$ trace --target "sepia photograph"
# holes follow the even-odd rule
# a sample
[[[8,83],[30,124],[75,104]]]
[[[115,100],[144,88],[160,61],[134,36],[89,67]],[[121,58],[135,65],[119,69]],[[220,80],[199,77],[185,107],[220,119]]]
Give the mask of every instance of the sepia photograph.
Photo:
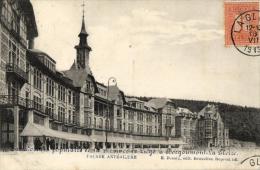
[[[82,0],[0,0],[0,170],[57,170],[116,169],[260,169],[260,44],[259,40],[260,22],[260,0]]]

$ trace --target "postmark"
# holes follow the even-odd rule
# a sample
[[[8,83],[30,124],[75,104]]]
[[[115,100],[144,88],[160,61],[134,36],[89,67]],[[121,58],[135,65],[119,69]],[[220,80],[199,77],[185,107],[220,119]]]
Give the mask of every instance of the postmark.
[[[246,55],[251,56],[260,56],[260,52],[259,33],[260,28],[259,19],[259,15],[260,11],[258,10],[249,10],[251,11],[246,11],[240,14],[234,21],[231,30],[231,37],[234,47],[240,52]]]
[[[237,50],[243,54],[250,56],[256,56],[260,55],[259,40],[259,6],[259,2],[257,1],[225,1],[224,5],[225,9],[225,42],[225,46],[228,47],[234,46]]]
[[[260,155],[255,155],[250,157],[243,159],[245,160],[242,160],[240,164],[245,164],[251,167],[260,167]]]

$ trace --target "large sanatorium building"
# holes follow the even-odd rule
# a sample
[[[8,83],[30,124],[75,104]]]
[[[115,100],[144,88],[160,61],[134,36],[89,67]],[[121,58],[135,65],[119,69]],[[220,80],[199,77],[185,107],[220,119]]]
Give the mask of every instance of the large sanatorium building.
[[[34,48],[34,40],[38,35],[37,26],[32,4],[29,0],[0,0],[0,6],[0,131],[0,150],[25,149],[33,149],[40,143],[46,150],[46,141],[52,141],[52,147],[57,149],[80,148],[102,149],[107,148],[151,148],[188,147],[192,148],[201,147],[222,147],[229,146],[229,140],[228,129],[225,125],[215,105],[208,105],[198,113],[194,113],[186,108],[179,108],[171,100],[164,98],[154,98],[147,102],[131,97],[126,97],[116,84],[109,86],[98,82],[93,75],[89,66],[89,54],[91,50],[87,40],[88,35],[83,17],[81,30],[79,34],[79,42],[75,47],[76,53],[74,62],[68,71],[56,71],[56,62],[48,54]],[[113,77],[109,81],[114,81]]]

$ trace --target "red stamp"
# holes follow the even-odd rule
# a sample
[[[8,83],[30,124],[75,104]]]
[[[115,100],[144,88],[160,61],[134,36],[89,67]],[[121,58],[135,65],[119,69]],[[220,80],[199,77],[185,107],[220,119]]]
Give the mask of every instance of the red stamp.
[[[252,56],[256,56],[260,55],[260,50],[259,33],[260,29],[259,18],[259,3],[257,2],[243,2],[239,1],[233,2],[225,2],[225,45],[227,46],[234,45],[237,49],[237,50],[246,55]]]

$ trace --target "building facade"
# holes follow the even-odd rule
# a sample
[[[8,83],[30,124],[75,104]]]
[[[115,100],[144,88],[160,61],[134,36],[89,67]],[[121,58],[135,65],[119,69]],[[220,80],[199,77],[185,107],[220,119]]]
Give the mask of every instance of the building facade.
[[[217,107],[214,105],[210,105],[210,104],[206,106],[198,113],[198,141],[197,145],[199,146],[206,147],[225,147],[230,145],[229,140],[229,131],[224,121],[221,117]]]
[[[89,148],[93,149],[116,148],[159,148],[180,147],[187,145],[192,147],[199,146],[228,146],[228,130],[225,126],[219,114],[218,119],[207,116],[209,112],[204,109],[198,114],[194,113],[184,108],[179,108],[171,100],[164,98],[159,98],[143,101],[136,98],[125,96],[123,91],[115,84],[107,86],[95,80],[89,65],[89,55],[92,50],[87,41],[88,34],[86,30],[83,16],[82,25],[79,35],[79,43],[75,46],[76,54],[75,60],[69,70],[61,71],[56,71],[56,62],[48,54],[34,48],[34,38],[38,36],[37,26],[35,20],[33,8],[29,0],[12,1],[8,0],[2,0],[0,4],[1,15],[0,46],[0,63],[0,149],[46,149]],[[209,129],[213,134],[209,135]],[[210,119],[211,124],[207,125]]]

